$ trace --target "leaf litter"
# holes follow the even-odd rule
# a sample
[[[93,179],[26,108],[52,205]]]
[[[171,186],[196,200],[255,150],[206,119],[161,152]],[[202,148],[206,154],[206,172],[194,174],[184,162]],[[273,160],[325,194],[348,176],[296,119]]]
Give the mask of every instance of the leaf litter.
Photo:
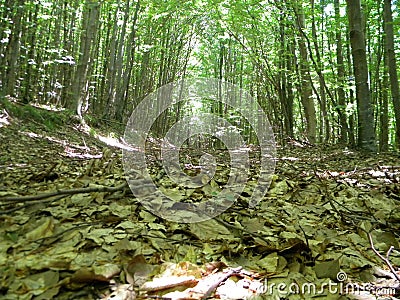
[[[233,206],[220,216],[202,223],[180,224],[166,221],[148,212],[132,195],[126,184],[121,163],[121,149],[108,147],[70,125],[51,132],[35,124],[25,124],[23,131],[17,121],[1,129],[0,196],[0,299],[242,299],[252,297],[262,299],[306,299],[322,297],[326,299],[396,299],[399,295],[399,283],[394,274],[399,274],[400,258],[399,243],[400,209],[400,159],[397,153],[370,155],[338,147],[326,148],[291,142],[278,149],[277,165],[270,188],[257,208],[250,210],[248,201],[257,178],[257,168],[252,169],[247,186]],[[158,187],[177,203],[196,202],[212,198],[223,188],[229,177],[229,156],[226,151],[216,151],[216,175],[202,187],[182,188],[170,180],[158,161],[159,144],[155,140],[148,148],[149,170]],[[183,151],[181,167],[191,176],[198,174],[199,154],[188,150]],[[339,287],[351,283],[351,290],[329,290],[329,283]],[[255,147],[251,159],[256,166],[257,152]],[[312,287],[316,290],[303,290],[304,286]],[[277,289],[279,283],[287,289]]]

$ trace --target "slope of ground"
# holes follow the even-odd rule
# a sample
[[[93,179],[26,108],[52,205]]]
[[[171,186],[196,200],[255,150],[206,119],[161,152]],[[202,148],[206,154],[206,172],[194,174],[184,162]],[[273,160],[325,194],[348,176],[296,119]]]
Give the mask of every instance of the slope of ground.
[[[0,118],[0,223],[0,299],[133,299],[133,294],[143,299],[171,293],[171,288],[178,286],[181,293],[190,289],[190,299],[199,299],[211,296],[228,299],[241,299],[239,291],[269,299],[306,299],[321,297],[325,299],[338,299],[350,297],[350,291],[328,290],[328,284],[354,283],[352,296],[361,299],[374,299],[377,294],[392,300],[399,294],[398,283],[400,210],[400,157],[396,154],[369,155],[338,147],[323,148],[290,141],[287,146],[278,148],[277,164],[270,189],[256,209],[249,209],[248,194],[246,189],[235,204],[223,214],[212,220],[191,224],[179,224],[166,221],[148,212],[131,193],[125,182],[120,149],[108,146],[90,135],[79,130],[82,126],[75,119],[63,116],[60,124],[40,122],[32,118],[19,118],[2,107]],[[155,181],[173,196],[188,202],[208,197],[220,188],[217,180],[205,187],[186,192],[171,186],[162,170],[157,167],[157,159],[149,163]],[[181,279],[177,284],[157,284],[149,289],[151,278],[163,275],[168,279],[167,273]],[[313,291],[280,290],[275,287],[279,284],[301,287],[311,282],[317,289]],[[213,274],[221,276],[212,280],[205,292],[193,291],[200,281]],[[236,287],[246,277],[250,285],[229,294],[228,283]],[[220,152],[218,168],[229,167],[227,153]],[[252,282],[264,283],[262,288],[250,288]],[[157,151],[157,143],[149,151]]]

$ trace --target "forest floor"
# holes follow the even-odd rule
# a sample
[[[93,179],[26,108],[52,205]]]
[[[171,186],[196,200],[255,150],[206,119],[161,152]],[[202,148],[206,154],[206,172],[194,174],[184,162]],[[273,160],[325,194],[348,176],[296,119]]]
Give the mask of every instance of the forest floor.
[[[339,147],[313,146],[292,141],[286,147],[278,147],[277,163],[271,186],[258,207],[249,210],[246,191],[233,206],[216,218],[199,223],[180,224],[163,220],[147,211],[127,188],[121,160],[121,149],[109,146],[81,130],[80,125],[74,118],[65,118],[61,124],[46,123],[44,119],[16,116],[1,107],[0,114],[0,273],[0,299],[135,299],[154,299],[157,295],[166,299],[241,299],[252,296],[268,299],[348,299],[396,299],[400,294],[398,278],[400,263],[399,239],[400,217],[400,155],[392,153],[370,155]],[[213,191],[211,187],[192,190],[187,198],[198,199]],[[162,186],[162,177],[152,168],[155,180]]]

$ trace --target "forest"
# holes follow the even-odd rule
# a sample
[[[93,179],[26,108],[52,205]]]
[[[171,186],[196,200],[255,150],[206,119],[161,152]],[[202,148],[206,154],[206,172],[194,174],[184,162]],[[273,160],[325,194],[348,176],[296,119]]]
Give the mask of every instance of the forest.
[[[400,56],[400,3],[396,0],[124,0],[0,0],[0,299],[302,299],[398,299],[400,295],[400,94],[398,65]]]

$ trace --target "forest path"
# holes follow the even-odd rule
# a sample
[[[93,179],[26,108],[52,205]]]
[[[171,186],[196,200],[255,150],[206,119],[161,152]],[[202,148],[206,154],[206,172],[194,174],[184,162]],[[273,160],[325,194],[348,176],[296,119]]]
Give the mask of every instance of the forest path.
[[[179,224],[166,221],[150,213],[124,188],[111,192],[100,188],[119,186],[124,182],[120,149],[108,147],[92,137],[77,130],[74,122],[51,130],[35,122],[3,115],[0,130],[0,223],[0,295],[6,299],[40,299],[95,299],[109,294],[111,278],[117,279],[117,284],[148,281],[151,273],[164,271],[156,267],[169,262],[182,263],[174,270],[183,276],[182,271],[211,262],[218,262],[221,270],[223,266],[238,267],[255,272],[251,280],[268,279],[268,284],[313,282],[318,288],[329,280],[338,283],[338,272],[356,282],[376,282],[379,269],[386,269],[385,265],[372,250],[365,230],[370,232],[377,251],[384,255],[391,245],[395,247],[390,258],[393,267],[400,266],[399,244],[400,210],[400,159],[393,154],[367,155],[347,149],[311,146],[292,141],[284,148],[278,147],[277,165],[270,189],[256,209],[248,209],[248,194],[245,190],[234,205],[216,219],[194,224]],[[217,188],[213,184],[188,192],[169,184],[159,169],[152,165],[151,173],[158,185],[178,199],[194,201],[210,196]],[[30,201],[9,201],[10,197],[19,197],[63,190],[99,188],[95,191],[55,196],[49,199]],[[325,289],[325,299],[338,299],[342,296]],[[164,288],[147,293],[160,294],[165,293]],[[235,269],[230,275],[245,276]],[[388,286],[393,286],[393,280],[384,282]],[[206,275],[198,270],[195,277]],[[280,291],[273,289],[274,296]]]

